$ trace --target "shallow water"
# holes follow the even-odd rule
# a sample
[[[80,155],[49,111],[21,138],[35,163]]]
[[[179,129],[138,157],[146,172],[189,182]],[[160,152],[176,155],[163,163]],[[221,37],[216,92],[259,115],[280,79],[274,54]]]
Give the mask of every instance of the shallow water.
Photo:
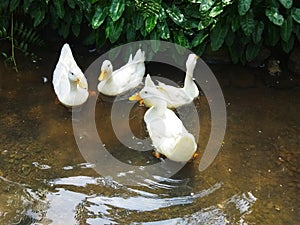
[[[156,224],[299,224],[299,196],[300,186],[299,179],[300,131],[299,106],[300,88],[293,88],[280,90],[266,87],[260,79],[264,71],[256,69],[225,65],[211,66],[220,82],[226,102],[227,110],[227,130],[221,150],[217,157],[207,170],[199,173],[198,166],[210,133],[210,113],[205,95],[193,101],[199,114],[200,130],[198,141],[198,149],[199,157],[185,165],[180,171],[170,178],[148,174],[139,185],[125,185],[115,180],[110,176],[96,173],[94,164],[86,161],[77,146],[72,127],[72,113],[61,105],[55,104],[55,95],[50,81],[44,83],[42,77],[50,79],[59,53],[58,46],[53,51],[42,55],[43,59],[36,63],[27,63],[22,72],[17,75],[1,66],[0,73],[0,224]],[[114,133],[110,120],[112,99],[99,96],[97,100],[95,119],[99,136],[112,155],[127,164],[141,169],[161,161],[152,156],[151,151],[135,151],[122,145]],[[146,138],[147,134],[142,120],[145,109],[135,104],[131,110],[129,126],[135,136],[141,139]],[[257,81],[253,87],[241,87],[237,85],[230,85],[229,77],[235,78],[241,74],[245,77],[244,81],[256,74]],[[151,75],[161,74],[167,77],[175,72],[179,74],[176,82],[180,82],[185,74],[171,69],[149,64]],[[81,68],[86,68],[98,55],[88,54],[84,48],[81,52],[73,52]],[[132,138],[125,130],[128,122],[121,119],[116,122],[120,132],[118,136],[126,140]],[[186,120],[186,126],[195,136],[194,121]],[[119,176],[130,176],[130,172],[124,171]],[[122,99],[119,104],[133,104]],[[123,118],[121,110],[118,118]]]

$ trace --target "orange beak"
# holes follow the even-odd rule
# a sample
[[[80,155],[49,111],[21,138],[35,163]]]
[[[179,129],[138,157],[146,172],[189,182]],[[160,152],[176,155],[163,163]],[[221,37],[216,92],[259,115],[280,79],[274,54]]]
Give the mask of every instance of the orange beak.
[[[106,78],[107,72],[106,70],[102,70],[101,73],[98,78],[99,81],[102,81]]]
[[[139,93],[135,93],[137,94],[131,96],[129,99],[131,101],[137,101],[142,100],[142,99]]]
[[[87,86],[85,82],[82,82],[81,78],[77,78],[76,82],[79,86],[80,87],[84,89],[87,89]]]

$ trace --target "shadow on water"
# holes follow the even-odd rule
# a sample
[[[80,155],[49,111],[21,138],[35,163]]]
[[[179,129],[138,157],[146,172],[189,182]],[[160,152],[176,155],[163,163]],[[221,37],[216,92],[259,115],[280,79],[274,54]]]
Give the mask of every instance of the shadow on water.
[[[210,130],[210,113],[205,95],[198,97],[194,103],[199,114],[200,131],[198,140],[200,157],[186,164],[180,171],[170,178],[154,175],[136,186],[123,185],[109,176],[102,176],[95,172],[93,164],[85,161],[77,147],[72,131],[72,113],[62,106],[55,104],[55,95],[50,81],[55,64],[58,57],[59,47],[55,51],[44,55],[46,63],[42,61],[37,69],[29,69],[17,75],[0,66],[0,224],[144,224],[148,225],[169,224],[299,224],[299,159],[300,134],[299,106],[300,89],[277,90],[264,87],[259,80],[253,88],[240,88],[228,85],[227,74],[244,73],[245,76],[261,75],[259,70],[225,65],[213,67],[223,89],[228,111],[226,136],[221,150],[213,164],[201,174],[198,169],[199,162],[207,143]],[[152,156],[151,151],[135,151],[121,144],[115,134],[110,120],[112,100],[98,96],[95,118],[99,135],[111,154],[124,163],[141,167],[160,162]],[[145,109],[135,104],[130,111],[129,127],[135,136],[141,139],[148,137],[142,120]],[[179,73],[177,83],[182,84],[183,72],[149,64],[151,75],[167,75]],[[80,65],[94,60],[97,56],[74,51],[74,55]],[[185,123],[188,129],[196,136],[197,131],[193,129],[194,122],[187,119]],[[128,122],[121,119],[117,122],[120,131],[126,127]],[[122,139],[132,139],[132,134],[120,132]],[[134,104],[127,102],[127,96],[120,100],[120,104]],[[119,176],[129,176],[131,171],[125,171]],[[44,84],[42,76],[47,77],[49,81]],[[189,111],[188,107],[181,112]]]

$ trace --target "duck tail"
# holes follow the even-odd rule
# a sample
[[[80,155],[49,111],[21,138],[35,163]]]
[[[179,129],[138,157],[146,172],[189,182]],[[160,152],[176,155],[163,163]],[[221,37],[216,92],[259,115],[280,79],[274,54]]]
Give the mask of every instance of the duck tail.
[[[132,54],[130,54],[128,62],[129,63],[127,64],[132,63],[133,59],[132,58]]]
[[[65,43],[62,48],[61,51],[60,57],[59,59],[60,61],[64,61],[68,59],[70,57],[74,58],[73,57],[72,52],[70,47],[68,43]]]
[[[174,161],[182,162],[186,162],[190,160],[193,156],[197,149],[197,145],[195,141],[194,137],[192,134],[188,133],[181,137],[180,138],[177,142],[169,158]]]
[[[144,62],[145,60],[145,52],[143,52],[140,48],[136,53],[133,59],[134,62]]]

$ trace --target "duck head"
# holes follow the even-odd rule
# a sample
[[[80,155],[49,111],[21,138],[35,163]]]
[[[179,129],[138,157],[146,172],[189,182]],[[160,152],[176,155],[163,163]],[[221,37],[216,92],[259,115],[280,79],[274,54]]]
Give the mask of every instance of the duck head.
[[[193,77],[193,73],[198,59],[199,57],[195,54],[190,54],[188,57],[187,61],[186,62],[186,75],[191,76],[189,77]]]
[[[101,69],[101,73],[98,78],[99,81],[101,81],[105,80],[108,75],[112,74],[113,68],[112,64],[109,60],[105,60],[102,64]]]
[[[142,90],[129,98],[129,100],[133,101],[138,100],[138,101],[143,100],[151,102],[151,106],[152,105],[155,107],[159,107],[166,108],[167,106],[167,99],[164,98],[156,88],[150,87],[145,86]]]
[[[77,73],[71,70],[69,70],[68,74],[68,78],[70,82],[70,83],[75,84],[76,84],[80,87],[84,89],[87,89],[87,84],[86,79],[85,79],[83,74]]]

